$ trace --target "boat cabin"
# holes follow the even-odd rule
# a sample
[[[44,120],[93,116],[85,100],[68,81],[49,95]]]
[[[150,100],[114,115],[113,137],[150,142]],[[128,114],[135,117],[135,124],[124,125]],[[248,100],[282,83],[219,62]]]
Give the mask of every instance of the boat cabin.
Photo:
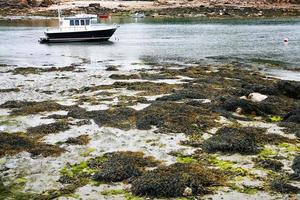
[[[65,17],[64,19],[63,17],[61,21],[60,19],[60,28],[82,28],[89,27],[91,24],[91,19],[93,18],[89,17]]]

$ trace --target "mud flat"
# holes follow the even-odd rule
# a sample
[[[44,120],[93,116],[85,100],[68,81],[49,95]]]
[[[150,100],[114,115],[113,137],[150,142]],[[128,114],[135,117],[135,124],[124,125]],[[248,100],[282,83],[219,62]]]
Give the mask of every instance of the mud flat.
[[[230,199],[238,197],[245,199],[268,199],[285,198],[298,199],[300,188],[299,180],[300,174],[300,145],[299,141],[300,133],[300,82],[283,80],[269,76],[250,65],[239,62],[227,62],[216,64],[182,63],[159,63],[154,60],[127,68],[109,65],[101,70],[89,68],[84,64],[59,67],[26,67],[5,65],[1,66],[2,82],[0,105],[0,199],[144,199],[148,198],[163,199],[169,198],[176,199]]]

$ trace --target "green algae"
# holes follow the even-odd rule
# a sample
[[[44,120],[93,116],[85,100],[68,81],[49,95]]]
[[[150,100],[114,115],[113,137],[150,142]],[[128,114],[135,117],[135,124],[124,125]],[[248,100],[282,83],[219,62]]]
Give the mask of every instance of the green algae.
[[[181,163],[196,163],[199,162],[195,159],[191,157],[187,156],[179,156],[177,157],[176,158],[176,162]]]
[[[258,189],[254,187],[244,187],[246,186],[241,187],[236,184],[232,184],[230,187],[231,189],[241,193],[252,195],[257,193],[258,191]]]
[[[93,152],[97,150],[94,148],[88,148],[84,150],[80,153],[80,156],[87,157]]]
[[[85,177],[89,176],[95,172],[95,170],[91,168],[90,169],[88,162],[84,161],[83,162],[69,166],[65,167],[62,169],[60,171],[61,174],[72,178],[77,177]]]
[[[267,158],[268,157],[272,157],[278,154],[278,152],[277,152],[272,149],[266,147],[260,151],[258,155],[261,157]]]
[[[213,156],[213,155],[209,157],[208,162],[210,164],[214,166],[215,166],[223,171],[232,173],[236,176],[247,176],[249,174],[248,170],[245,169],[240,167],[235,167],[233,162],[225,160],[218,159],[217,156]]]
[[[271,122],[279,122],[283,120],[284,119],[280,116],[271,116],[270,118]]]
[[[0,200],[12,200],[16,199],[19,200],[25,200],[32,199],[34,196],[34,194],[28,192],[24,192],[24,186],[27,181],[25,178],[17,178],[13,183],[7,184],[9,185],[4,184],[4,182],[0,177]]]

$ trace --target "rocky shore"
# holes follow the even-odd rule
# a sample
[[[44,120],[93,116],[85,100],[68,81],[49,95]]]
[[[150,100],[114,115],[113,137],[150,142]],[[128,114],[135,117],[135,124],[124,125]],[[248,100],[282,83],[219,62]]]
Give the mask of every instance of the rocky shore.
[[[298,199],[300,190],[299,179],[300,95],[299,97],[300,82],[285,81],[270,77],[262,73],[252,66],[241,62],[230,62],[221,64],[181,63],[163,63],[149,60],[139,64],[132,64],[130,70],[118,66],[108,65],[103,70],[86,68],[87,60],[82,59],[83,62],[64,67],[25,67],[5,65],[1,66],[1,73],[10,84],[0,90],[3,97],[0,101],[0,145],[0,193],[1,199],[139,199],[151,198],[162,199],[168,198],[179,199],[206,199],[215,198],[230,199],[238,197],[245,199],[268,199],[283,198]],[[79,80],[88,80],[88,84]]]
[[[296,16],[300,16],[300,4],[297,0],[293,1],[258,1],[254,0],[242,1],[234,0],[230,1],[222,0],[209,1],[205,0],[179,1],[98,1],[55,1],[51,0],[29,1],[14,0],[6,1],[0,1],[1,9],[0,15],[5,16],[13,15],[32,16],[57,16],[57,9],[60,8],[67,15],[84,12],[92,14],[107,13],[111,15],[128,16],[138,11],[143,12],[148,16],[156,17],[160,16],[179,17],[219,17],[223,18],[234,17],[275,17]]]

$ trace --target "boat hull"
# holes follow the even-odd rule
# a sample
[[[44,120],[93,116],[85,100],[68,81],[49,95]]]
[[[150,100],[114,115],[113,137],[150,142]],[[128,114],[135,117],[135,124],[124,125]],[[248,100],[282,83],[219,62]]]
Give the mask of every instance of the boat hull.
[[[43,43],[53,43],[72,42],[80,42],[99,41],[107,41],[113,35],[117,28],[118,27],[114,28],[98,30],[80,31],[60,32],[45,32],[46,38],[41,38],[40,42]]]

